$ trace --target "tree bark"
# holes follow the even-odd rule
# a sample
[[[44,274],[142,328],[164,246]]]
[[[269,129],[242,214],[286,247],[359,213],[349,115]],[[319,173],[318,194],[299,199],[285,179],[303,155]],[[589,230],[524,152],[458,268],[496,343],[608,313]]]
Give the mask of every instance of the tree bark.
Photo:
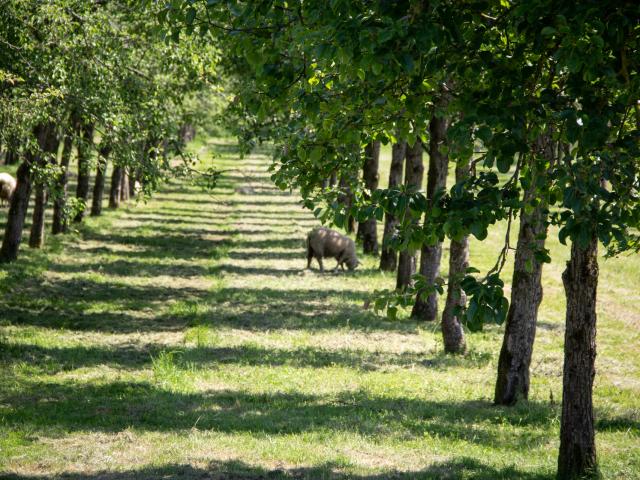
[[[557,479],[574,479],[598,476],[597,467],[592,391],[595,372],[596,344],[596,296],[599,270],[597,257],[598,243],[597,237],[594,233],[585,247],[579,246],[577,242],[572,242],[570,259],[562,276],[567,303],[564,354],[563,385],[563,397]]]
[[[120,194],[121,190],[122,178],[123,167],[115,165],[112,172],[111,181],[109,201],[109,208],[116,209],[120,206]]]
[[[464,353],[466,349],[465,339],[461,321],[456,312],[456,307],[464,308],[466,304],[466,295],[460,286],[460,282],[469,266],[469,237],[465,236],[460,240],[451,240],[450,246],[449,265],[449,273],[447,295],[443,312],[441,326],[443,337],[444,349],[446,353]],[[456,182],[464,181],[468,176],[470,165],[458,166],[456,168]]]
[[[136,171],[137,172],[132,172],[132,174],[129,178],[129,198],[134,198],[136,194],[136,182],[138,179],[138,172]]]
[[[379,167],[380,145],[380,141],[375,141],[368,144],[365,148],[365,159],[363,167],[363,178],[365,186],[371,193],[377,190],[379,182]],[[358,236],[361,240],[363,244],[363,253],[374,255],[378,255],[377,224],[376,218],[373,217],[359,224],[358,229]]]
[[[48,197],[48,191],[47,186],[39,180],[35,187],[35,201],[29,241],[30,248],[42,248],[45,240],[45,216]],[[40,167],[44,167],[53,160],[49,157],[54,155],[57,151],[58,143],[56,136],[55,127],[52,123],[45,127],[45,131],[39,139],[39,144],[41,151],[36,156],[36,162]]]
[[[19,156],[16,149],[13,147],[8,146],[5,155],[5,164],[8,165],[13,165],[17,163],[18,161]]]
[[[93,140],[94,126],[92,123],[81,123],[79,127],[77,151],[78,155],[78,175],[77,182],[76,197],[84,203],[84,208],[80,209],[74,218],[74,222],[82,222],[86,212],[86,206],[89,197],[90,171],[89,159],[91,146]]]
[[[333,187],[336,185],[337,181],[337,173],[335,172],[333,172],[330,177],[329,180],[329,186]]]
[[[184,123],[180,130],[180,137],[184,145],[185,144],[195,139],[196,135],[196,129],[194,125],[189,123]]]
[[[529,214],[523,209],[520,215],[520,224],[515,257],[511,298],[499,360],[494,402],[501,405],[514,405],[519,398],[528,399],[530,380],[529,372],[535,337],[538,311],[543,295],[541,280],[543,264],[535,259],[535,251],[544,248],[547,226],[547,215],[548,205],[539,198],[538,203]],[[537,148],[543,159],[551,165],[555,162],[555,151],[550,134],[543,134],[537,141]],[[530,166],[532,174],[531,185],[524,195],[524,200],[527,204],[536,199],[535,193],[537,180],[544,172],[534,158]]]
[[[123,202],[127,202],[129,199],[129,177],[128,173],[126,169],[123,169],[121,177],[120,200]]]
[[[385,216],[385,223],[384,227],[382,251],[380,263],[380,269],[384,271],[395,271],[397,267],[397,254],[395,250],[387,246],[393,237],[398,224],[398,219],[393,215],[387,213]],[[389,177],[388,188],[392,189],[397,187],[401,184],[404,164],[407,150],[406,142],[397,143],[392,146],[392,156]]]
[[[97,216],[101,215],[105,184],[105,179],[108,162],[108,157],[110,153],[110,147],[105,146],[100,149],[98,162],[97,163],[96,174],[93,192],[91,212],[91,216]]]
[[[35,200],[29,242],[29,247],[34,248],[42,248],[45,240],[45,219],[46,205],[48,197],[46,187],[41,184],[37,184],[35,190]]]
[[[29,199],[32,187],[31,170],[32,165],[40,161],[41,153],[35,153],[28,151],[25,154],[25,159],[18,168],[16,177],[17,183],[14,193],[11,199],[2,245],[0,249],[0,263],[6,263],[11,262],[17,259],[19,249],[22,239],[24,224],[28,208]],[[49,124],[40,124],[34,128],[34,135],[41,150],[44,150],[53,125]]]
[[[405,185],[415,190],[419,190],[422,185],[424,171],[423,158],[423,144],[418,138],[413,146],[407,147],[406,154]],[[411,277],[415,274],[416,268],[416,251],[407,249],[399,253],[396,289],[403,289],[411,284]]]
[[[163,161],[165,165],[168,164],[169,147],[169,143],[168,139],[164,138],[163,138],[161,142],[162,148],[162,155]]]
[[[534,259],[534,248],[544,246],[544,241],[535,238],[546,231],[542,209],[538,206],[531,214],[521,213],[520,229],[517,244],[512,284],[511,301],[507,317],[504,337],[499,360],[494,402],[503,405],[514,405],[519,398],[528,399],[530,378],[529,371],[535,337],[538,309],[542,299],[543,291],[541,283],[542,264]]]
[[[16,260],[23,233],[24,221],[26,217],[31,189],[31,176],[30,172],[31,160],[26,160],[18,167],[17,174],[17,184],[13,195],[11,199],[3,241],[0,251],[0,262],[5,263]]]
[[[429,149],[429,169],[427,181],[427,200],[432,202],[437,192],[446,188],[446,183],[448,171],[448,155],[441,152],[439,148],[446,143],[446,137],[448,126],[447,118],[438,117],[434,115],[431,119],[429,127],[430,134]],[[424,276],[428,285],[433,284],[439,274],[442,252],[442,243],[437,241],[436,245],[424,245],[421,250],[420,265],[420,274]],[[433,292],[425,298],[418,294],[410,317],[425,321],[432,321],[436,319],[437,313],[437,293]]]
[[[338,202],[345,206],[347,213],[353,204],[353,195],[349,183],[348,179],[345,175],[341,175],[339,183],[339,186],[343,193],[339,194]],[[354,216],[348,215],[347,223],[347,227],[346,229],[347,233],[353,233],[356,228],[356,222]]]
[[[336,185],[337,181],[337,173],[333,172],[330,176],[324,179],[322,183],[322,187],[325,188],[333,187]]]
[[[5,154],[4,161],[6,165],[13,165],[18,163],[19,159],[19,149],[20,141],[14,135],[10,135],[5,146]]]
[[[68,221],[66,209],[70,158],[73,144],[73,137],[71,132],[67,132],[64,136],[61,160],[61,172],[56,184],[57,195],[54,201],[52,228],[52,232],[54,235],[68,232]]]

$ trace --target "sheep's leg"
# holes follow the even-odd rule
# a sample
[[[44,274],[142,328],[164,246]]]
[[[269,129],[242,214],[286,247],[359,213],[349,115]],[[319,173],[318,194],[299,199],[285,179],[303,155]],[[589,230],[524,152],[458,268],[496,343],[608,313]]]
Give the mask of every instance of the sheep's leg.
[[[314,253],[311,247],[312,246],[308,246],[307,251],[307,269],[310,269],[311,267],[311,262],[314,256]]]
[[[344,264],[345,260],[344,251],[340,252],[337,258],[337,262],[338,262],[334,270],[335,271],[337,271],[340,266],[343,272],[344,270]]]

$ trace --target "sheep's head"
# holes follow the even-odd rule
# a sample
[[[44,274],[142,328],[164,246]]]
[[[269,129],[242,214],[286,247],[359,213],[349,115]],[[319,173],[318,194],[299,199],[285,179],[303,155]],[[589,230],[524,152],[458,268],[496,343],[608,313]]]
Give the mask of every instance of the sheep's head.
[[[357,258],[353,257],[351,258],[350,258],[344,263],[346,263],[349,270],[352,271],[361,263]]]

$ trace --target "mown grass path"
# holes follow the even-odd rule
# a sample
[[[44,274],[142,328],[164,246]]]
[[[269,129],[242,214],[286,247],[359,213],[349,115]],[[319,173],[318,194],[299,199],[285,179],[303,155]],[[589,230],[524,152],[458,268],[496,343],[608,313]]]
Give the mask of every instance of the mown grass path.
[[[534,360],[531,401],[510,409],[493,407],[490,402],[502,330],[496,327],[469,337],[470,353],[462,358],[443,356],[437,325],[420,325],[408,320],[387,322],[363,307],[373,290],[393,286],[393,277],[379,272],[372,257],[354,274],[325,274],[305,270],[303,238],[316,223],[294,195],[276,191],[269,182],[268,155],[258,153],[240,161],[230,144],[211,142],[201,146],[201,154],[215,153],[215,164],[232,170],[213,194],[175,180],[146,203],[107,214],[64,241],[54,240],[47,252],[29,253],[0,276],[2,289],[0,335],[0,477],[25,479],[64,478],[116,479],[195,478],[233,479],[300,478],[354,479],[475,478],[552,478],[555,470],[561,394],[562,296],[558,276],[563,264],[554,264],[545,270],[546,289]],[[600,461],[606,478],[640,478],[640,387],[638,283],[638,262],[621,261],[603,269],[601,296],[601,353],[595,391]],[[489,264],[502,235],[498,228],[485,246],[474,245],[476,260]]]

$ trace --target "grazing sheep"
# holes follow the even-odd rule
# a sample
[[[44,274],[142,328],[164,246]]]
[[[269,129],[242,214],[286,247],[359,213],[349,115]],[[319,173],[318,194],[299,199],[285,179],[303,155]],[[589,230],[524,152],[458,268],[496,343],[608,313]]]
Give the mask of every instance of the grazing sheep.
[[[16,181],[10,174],[6,173],[0,173],[0,205],[4,205],[5,202],[10,202],[12,196],[16,187]]]
[[[319,263],[320,271],[324,273],[323,260],[324,257],[334,257],[338,262],[334,270],[341,266],[343,271],[345,263],[350,270],[354,270],[360,263],[356,257],[355,248],[355,244],[353,240],[333,230],[323,227],[317,227],[308,234],[306,242],[308,263],[306,268],[310,268],[311,260],[315,257]]]

